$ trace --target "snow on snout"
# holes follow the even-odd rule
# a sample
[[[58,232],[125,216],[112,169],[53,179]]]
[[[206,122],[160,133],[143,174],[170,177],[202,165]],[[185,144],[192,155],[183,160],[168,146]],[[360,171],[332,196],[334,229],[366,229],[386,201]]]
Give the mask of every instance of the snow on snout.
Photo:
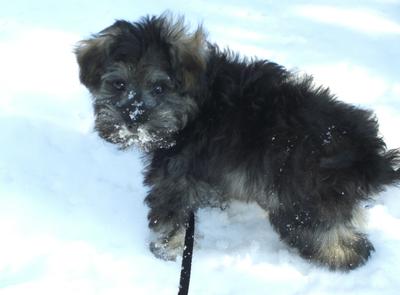
[[[128,96],[128,100],[129,100],[133,99],[136,95],[136,92],[134,90],[130,90],[132,91],[129,91]]]
[[[132,104],[132,105],[134,108],[133,110],[129,112],[129,115],[130,119],[134,121],[135,120],[142,114],[144,113],[144,109],[142,108],[143,106],[143,102],[134,101]],[[131,93],[130,94],[131,96]]]

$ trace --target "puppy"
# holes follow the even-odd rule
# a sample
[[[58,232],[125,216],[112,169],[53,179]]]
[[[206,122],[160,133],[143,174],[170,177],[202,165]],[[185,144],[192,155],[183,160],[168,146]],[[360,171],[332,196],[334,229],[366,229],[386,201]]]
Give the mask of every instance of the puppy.
[[[143,149],[149,162],[145,171],[145,183],[150,189],[145,200],[150,209],[148,216],[149,226],[156,237],[149,247],[155,255],[164,259],[173,259],[181,252],[188,213],[204,206],[222,206],[232,200],[255,202],[269,212],[269,220],[283,241],[306,259],[334,270],[349,270],[364,264],[375,248],[358,227],[362,217],[361,204],[386,186],[400,182],[400,172],[398,168],[399,150],[386,150],[384,142],[378,134],[378,124],[372,112],[338,101],[326,88],[314,86],[311,76],[299,77],[277,64],[264,60],[249,60],[207,42],[202,27],[190,34],[181,20],[175,20],[166,14],[158,17],[146,17],[136,22],[117,21],[111,26],[77,45],[76,54],[80,69],[80,81],[91,91],[95,117],[95,128],[102,138],[123,148],[136,145]]]

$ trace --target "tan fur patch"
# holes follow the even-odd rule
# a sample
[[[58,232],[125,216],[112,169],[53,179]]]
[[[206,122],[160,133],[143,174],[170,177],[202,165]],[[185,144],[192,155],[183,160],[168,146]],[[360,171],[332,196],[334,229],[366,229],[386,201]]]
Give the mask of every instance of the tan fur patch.
[[[101,70],[105,65],[105,60],[108,54],[109,48],[112,41],[115,36],[121,33],[121,29],[117,27],[112,26],[108,28],[90,38],[80,41],[75,48],[74,52],[76,54],[78,63],[80,67],[80,78],[82,83],[90,89],[93,90],[95,89],[95,85],[100,81]]]
[[[159,19],[163,22],[162,24],[165,28],[164,32],[166,40],[168,40],[172,46],[172,50],[175,51],[176,62],[180,63],[180,68],[181,66],[184,72],[183,76],[185,88],[190,88],[195,86],[198,79],[197,74],[205,70],[206,66],[208,53],[207,52],[207,47],[206,34],[200,25],[194,33],[189,33],[184,23],[184,18],[182,17],[174,20],[171,14],[166,13]]]
[[[353,213],[354,219],[347,225],[341,224],[327,231],[323,231],[316,235],[315,243],[320,246],[318,255],[320,260],[326,262],[330,265],[335,266],[339,266],[345,264],[353,258],[358,253],[355,253],[354,249],[348,246],[357,242],[360,237],[356,233],[356,228],[358,229],[365,223],[364,214],[360,208]]]
[[[227,196],[228,199],[235,199],[240,201],[247,202],[257,200],[261,198],[266,199],[265,193],[265,189],[261,182],[256,179],[252,179],[246,174],[246,170],[241,168],[237,169],[225,174],[223,177],[227,191],[223,192],[228,195]]]
[[[153,242],[153,253],[157,256],[165,260],[175,260],[182,253],[184,245],[185,234],[185,230],[181,229],[172,236],[170,238],[166,239],[162,237],[158,239]]]
[[[112,38],[116,36],[121,32],[120,28],[115,27],[111,26],[98,34],[95,35],[91,38],[80,41],[78,43],[75,49],[75,53],[77,54],[78,60],[88,53],[90,51],[96,49],[107,50],[108,46],[108,44],[112,39]]]

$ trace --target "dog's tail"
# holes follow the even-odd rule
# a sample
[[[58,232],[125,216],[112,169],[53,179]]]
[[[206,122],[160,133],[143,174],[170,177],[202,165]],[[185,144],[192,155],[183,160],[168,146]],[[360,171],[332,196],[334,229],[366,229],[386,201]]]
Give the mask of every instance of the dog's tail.
[[[384,166],[382,170],[386,172],[381,174],[382,180],[381,178],[382,183],[386,184],[390,184],[399,185],[400,187],[400,149],[393,149],[386,151],[383,155],[383,159],[382,163]]]
[[[400,149],[391,149],[375,155],[368,157],[363,161],[359,163],[363,168],[362,177],[364,181],[365,186],[362,186],[365,191],[369,197],[381,192],[385,190],[387,186],[396,186],[400,187]]]
[[[322,158],[319,165],[323,168],[332,170],[343,171],[337,173],[341,174],[344,171],[357,171],[355,179],[356,182],[360,180],[360,175],[364,185],[362,186],[367,195],[372,195],[384,190],[384,187],[388,185],[395,185],[400,186],[400,149],[391,149],[380,153],[368,154],[358,158],[358,154],[350,151],[343,152],[331,157]],[[351,178],[352,173],[348,174]]]

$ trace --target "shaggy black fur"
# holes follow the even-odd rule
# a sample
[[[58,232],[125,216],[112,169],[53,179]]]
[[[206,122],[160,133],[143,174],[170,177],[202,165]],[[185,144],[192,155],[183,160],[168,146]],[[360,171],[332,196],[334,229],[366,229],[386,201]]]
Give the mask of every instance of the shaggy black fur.
[[[146,200],[149,207],[149,226],[158,235],[150,247],[157,256],[171,260],[180,252],[188,212],[206,206],[223,206],[230,200],[254,201],[269,212],[269,220],[285,242],[298,250],[301,256],[334,269],[352,269],[366,262],[374,247],[357,227],[361,216],[361,202],[400,180],[400,171],[397,167],[400,154],[397,150],[386,150],[384,142],[378,135],[378,124],[372,112],[338,101],[326,88],[314,86],[310,76],[298,77],[277,64],[264,60],[246,60],[207,42],[201,28],[192,34],[188,33],[181,20],[175,21],[164,14],[159,17],[148,17],[133,23],[120,21],[89,39],[82,41],[76,49],[82,83],[91,90],[96,117],[96,129],[103,138],[124,148],[136,143],[144,149],[149,162],[145,174],[145,184],[151,188]]]

